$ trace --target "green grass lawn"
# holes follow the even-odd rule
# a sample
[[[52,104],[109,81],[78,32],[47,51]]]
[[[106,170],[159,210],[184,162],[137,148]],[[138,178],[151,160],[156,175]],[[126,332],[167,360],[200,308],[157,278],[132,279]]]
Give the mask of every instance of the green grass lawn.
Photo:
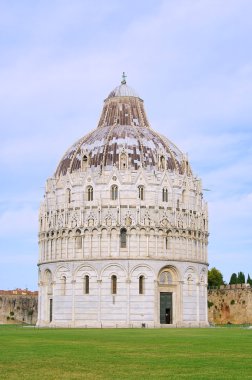
[[[44,329],[1,325],[0,330],[0,379],[38,380],[69,379],[163,379],[236,379],[252,379],[252,330],[237,328],[181,329]]]

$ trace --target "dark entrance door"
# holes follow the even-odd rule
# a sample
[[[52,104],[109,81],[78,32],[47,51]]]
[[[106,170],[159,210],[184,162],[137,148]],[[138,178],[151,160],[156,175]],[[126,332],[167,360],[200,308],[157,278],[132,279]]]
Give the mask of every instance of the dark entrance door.
[[[160,295],[160,323],[163,324],[171,324],[172,322],[172,293],[170,292],[161,292]]]
[[[49,321],[52,322],[53,308],[53,301],[51,298],[49,301]]]

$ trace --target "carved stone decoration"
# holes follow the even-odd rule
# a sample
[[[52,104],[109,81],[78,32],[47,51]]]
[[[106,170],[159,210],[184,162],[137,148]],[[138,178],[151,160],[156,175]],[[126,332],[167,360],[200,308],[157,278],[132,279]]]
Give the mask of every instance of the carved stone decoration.
[[[70,221],[71,228],[74,228],[78,226],[79,224],[79,214],[77,212],[73,212],[71,215],[71,223]]]
[[[97,219],[94,213],[92,212],[90,212],[87,217],[86,221],[88,226],[90,227],[98,225],[97,224]]]
[[[107,217],[106,220],[106,224],[108,227],[112,226],[112,221],[111,217]]]
[[[88,226],[90,227],[94,226],[94,219],[93,218],[89,218],[88,221]]]
[[[189,218],[189,227],[192,229],[196,228],[195,227],[195,219],[194,215],[190,215]]]
[[[53,228],[54,226],[54,221],[52,215],[50,214],[48,218],[48,224],[49,228]]]
[[[149,217],[145,217],[144,220],[144,225],[146,226],[150,226],[151,222],[151,221]]]
[[[177,227],[182,228],[184,227],[184,217],[182,213],[180,211],[177,216]]]
[[[64,218],[63,214],[60,214],[58,217],[57,227],[60,228],[62,228],[64,224]]]
[[[168,227],[170,224],[167,218],[165,218],[161,221],[161,225],[165,227]]]
[[[125,225],[127,226],[131,226],[132,224],[132,220],[130,216],[128,216],[130,215],[126,216],[125,221]]]
[[[165,227],[174,225],[174,215],[173,215],[170,213],[166,211],[164,211],[160,217],[160,224],[164,226],[165,226]]]
[[[72,219],[71,224],[71,228],[73,228],[77,226],[77,221],[74,217],[74,219]]]
[[[109,227],[111,227],[111,226],[116,224],[116,221],[114,216],[112,212],[110,211],[108,211],[105,217],[103,224]]]
[[[150,226],[151,224],[151,220],[150,215],[148,211],[146,211],[144,215],[144,217],[142,223],[142,224],[146,226]]]

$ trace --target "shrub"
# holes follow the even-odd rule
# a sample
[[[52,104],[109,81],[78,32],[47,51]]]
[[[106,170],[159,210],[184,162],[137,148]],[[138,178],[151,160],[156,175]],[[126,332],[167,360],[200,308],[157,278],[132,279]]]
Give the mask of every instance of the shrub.
[[[209,301],[208,302],[208,308],[210,308],[215,304],[213,302]]]
[[[235,304],[235,300],[233,298],[230,303],[231,305]]]

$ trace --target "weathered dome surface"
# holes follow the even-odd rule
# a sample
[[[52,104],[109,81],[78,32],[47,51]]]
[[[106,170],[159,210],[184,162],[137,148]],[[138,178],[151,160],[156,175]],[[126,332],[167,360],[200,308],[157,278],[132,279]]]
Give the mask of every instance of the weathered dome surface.
[[[129,87],[126,83],[122,83],[121,85],[116,87],[109,95],[108,98],[120,96],[126,96],[139,97],[138,95],[133,88]]]
[[[160,170],[160,165],[164,169],[177,172],[181,174],[185,172],[190,175],[191,171],[187,161],[183,154],[173,143],[163,136],[152,130],[147,119],[143,104],[143,100],[139,98],[135,91],[124,82],[113,90],[106,99],[98,125],[96,129],[76,142],[65,154],[59,164],[55,174],[56,177],[63,176],[69,171],[73,172],[81,169],[83,157],[87,160],[89,167],[98,167],[102,170],[114,166],[119,167],[120,154],[124,153],[127,155],[128,169],[133,170],[137,170],[142,167],[148,170]]]

